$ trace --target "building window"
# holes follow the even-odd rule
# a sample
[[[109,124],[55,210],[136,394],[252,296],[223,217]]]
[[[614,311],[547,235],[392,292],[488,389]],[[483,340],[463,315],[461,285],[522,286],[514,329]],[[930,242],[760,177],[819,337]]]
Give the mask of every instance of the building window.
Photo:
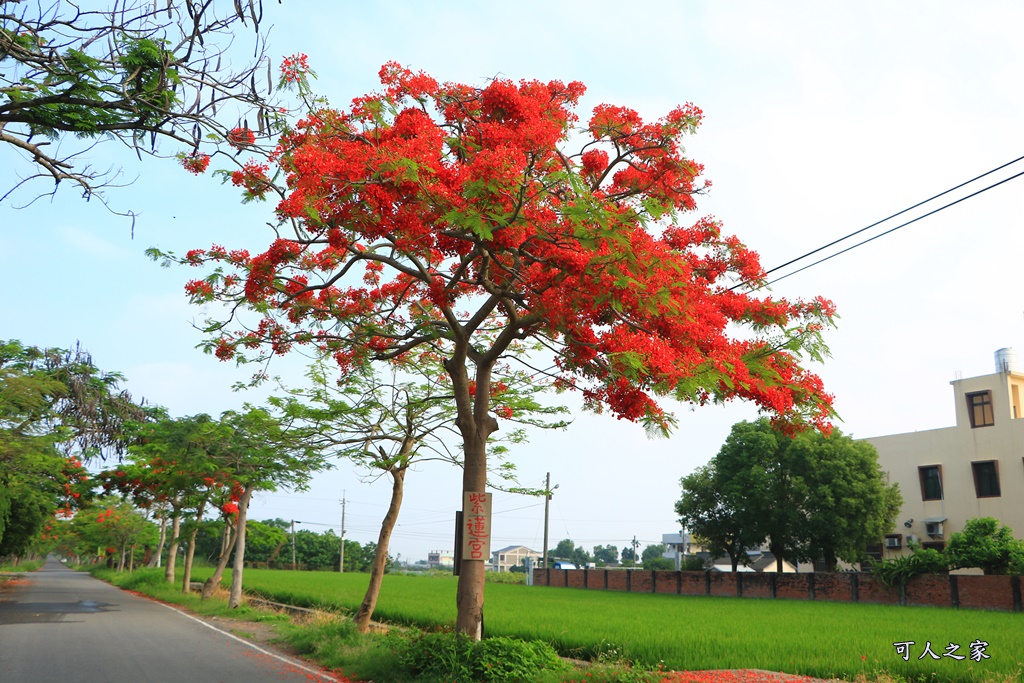
[[[972,428],[975,428],[994,425],[994,418],[992,404],[992,396],[991,391],[983,391],[966,394],[969,415]]]
[[[922,500],[940,500],[943,498],[942,491],[942,486],[941,465],[933,465],[919,467],[919,475],[921,487]]]
[[[1000,497],[1001,494],[1000,489],[998,471],[998,461],[983,461],[971,463],[977,498],[990,497]]]

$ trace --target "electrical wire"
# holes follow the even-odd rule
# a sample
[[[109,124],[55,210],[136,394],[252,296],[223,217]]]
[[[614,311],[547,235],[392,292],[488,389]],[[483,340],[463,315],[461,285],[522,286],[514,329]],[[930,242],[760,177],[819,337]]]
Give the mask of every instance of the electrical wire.
[[[828,243],[811,251],[764,272],[768,275],[800,261],[884,223],[988,176],[1023,160],[1024,156],[1021,156],[915,204],[909,207]],[[797,270],[775,279],[759,287],[766,287],[785,278],[819,264],[903,227],[947,208],[1020,176],[1020,173],[932,211],[871,238],[861,242]],[[750,280],[745,280],[729,288],[734,290],[748,284]]]
[[[1024,171],[1016,174],[933,210],[872,237],[837,252],[773,280],[761,286],[766,287],[833,258],[877,239],[941,211],[967,200],[980,194],[1019,177],[1024,176]]]

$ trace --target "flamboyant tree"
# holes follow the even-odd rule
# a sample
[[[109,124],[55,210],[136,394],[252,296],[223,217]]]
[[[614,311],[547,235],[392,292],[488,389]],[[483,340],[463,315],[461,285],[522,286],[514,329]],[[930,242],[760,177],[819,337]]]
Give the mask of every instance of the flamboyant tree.
[[[187,548],[182,591],[189,592],[196,537],[204,514],[216,508],[226,523],[225,544],[212,581],[203,594],[208,594],[219,580],[230,555],[227,542],[234,534],[236,566],[232,588],[232,607],[241,600],[241,566],[244,561],[246,510],[253,491],[274,490],[279,486],[302,487],[313,472],[324,467],[324,457],[302,441],[307,430],[289,430],[286,422],[261,409],[248,407],[241,413],[227,411],[217,421],[204,414],[178,419],[166,419],[137,427],[139,443],[132,446],[127,460],[99,475],[105,489],[118,491],[130,497],[138,507],[148,508],[155,502],[165,502],[169,506],[172,526],[165,577],[170,583],[175,580],[175,561],[184,523],[187,528]]]
[[[181,541],[182,523],[189,517],[196,521],[201,519],[211,497],[216,490],[230,483],[211,451],[226,435],[221,427],[206,414],[177,419],[167,418],[154,422],[135,425],[134,430],[138,442],[130,447],[128,456],[123,462],[97,475],[106,491],[115,490],[131,499],[137,507],[148,509],[155,504],[167,504],[171,525],[168,557],[164,576],[169,583],[175,580],[177,550]],[[185,566],[184,589],[188,591],[196,527],[189,528],[189,540]]]
[[[219,464],[237,485],[234,489],[232,499],[235,504],[222,506],[222,512],[235,515],[235,547],[229,601],[230,607],[238,607],[241,603],[248,505],[255,491],[273,491],[283,487],[301,490],[305,487],[312,474],[327,467],[324,454],[309,446],[304,429],[295,427],[293,418],[275,416],[266,409],[247,406],[243,412],[227,411],[221,416],[220,425],[225,428],[226,438],[218,447],[216,457]]]
[[[560,387],[580,390],[586,407],[642,423],[655,432],[667,432],[673,423],[658,397],[700,404],[747,398],[786,423],[825,425],[833,409],[818,377],[800,366],[804,356],[819,360],[826,351],[820,336],[834,315],[831,302],[776,299],[760,290],[765,275],[756,255],[709,217],[688,227],[678,222],[704,187],[701,165],[685,157],[680,140],[698,127],[703,113],[690,104],[649,123],[631,108],[601,104],[580,129],[575,108],[585,89],[581,83],[493,80],[483,86],[446,83],[389,62],[381,71],[383,91],[356,98],[347,112],[318,105],[283,137],[271,161],[280,172],[254,160],[230,178],[249,199],[277,196],[275,238],[262,254],[219,246],[191,251],[179,261],[197,265],[215,262],[213,272],[186,285],[194,302],[221,301],[254,311],[259,319],[243,325],[243,317],[211,324],[210,350],[223,360],[256,352],[283,353],[299,343],[333,355],[342,373],[367,361],[391,361],[426,350],[439,354],[450,379],[458,429],[463,443],[465,492],[485,491],[488,439],[500,426],[491,399],[495,368],[513,342],[536,339],[554,359],[553,377]],[[483,562],[464,560],[460,569],[457,629],[479,638],[483,603]]]

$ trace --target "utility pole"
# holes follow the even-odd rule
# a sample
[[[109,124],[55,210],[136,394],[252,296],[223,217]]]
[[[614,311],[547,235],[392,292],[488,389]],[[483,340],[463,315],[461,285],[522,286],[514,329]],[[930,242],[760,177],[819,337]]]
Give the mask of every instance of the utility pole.
[[[339,573],[344,573],[344,558],[345,550],[344,546],[345,526],[345,513],[346,503],[345,492],[343,489],[342,509],[340,543]]]
[[[292,556],[292,570],[297,570],[296,554],[295,531],[295,520],[291,520],[291,534]]]
[[[549,541],[548,537],[549,521],[549,506],[553,490],[550,484],[550,472],[546,473],[545,494],[544,530],[543,543],[543,562],[542,566],[545,570],[548,566],[548,545]],[[557,489],[559,485],[557,483],[554,488]]]

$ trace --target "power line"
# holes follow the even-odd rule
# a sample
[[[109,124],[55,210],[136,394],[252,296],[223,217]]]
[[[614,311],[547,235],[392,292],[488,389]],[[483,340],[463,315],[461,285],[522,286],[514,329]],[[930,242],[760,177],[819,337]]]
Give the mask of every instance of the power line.
[[[765,272],[765,276],[809,257],[912,210],[966,186],[1007,167],[1024,160],[1024,156],[1021,156],[915,204],[907,208],[835,240],[773,268]],[[802,268],[775,279],[761,286],[765,287],[778,281],[828,260],[919,220],[938,212],[1020,176],[1021,174],[1017,174],[941,207],[871,238],[863,241]],[[742,281],[729,289],[734,290],[747,284],[750,281]]]
[[[957,204],[1019,177],[1024,176],[1024,171],[1016,174],[933,210],[881,233],[814,262],[808,265],[786,274],[767,283],[762,287],[766,287],[790,276],[796,274],[877,239]]]

